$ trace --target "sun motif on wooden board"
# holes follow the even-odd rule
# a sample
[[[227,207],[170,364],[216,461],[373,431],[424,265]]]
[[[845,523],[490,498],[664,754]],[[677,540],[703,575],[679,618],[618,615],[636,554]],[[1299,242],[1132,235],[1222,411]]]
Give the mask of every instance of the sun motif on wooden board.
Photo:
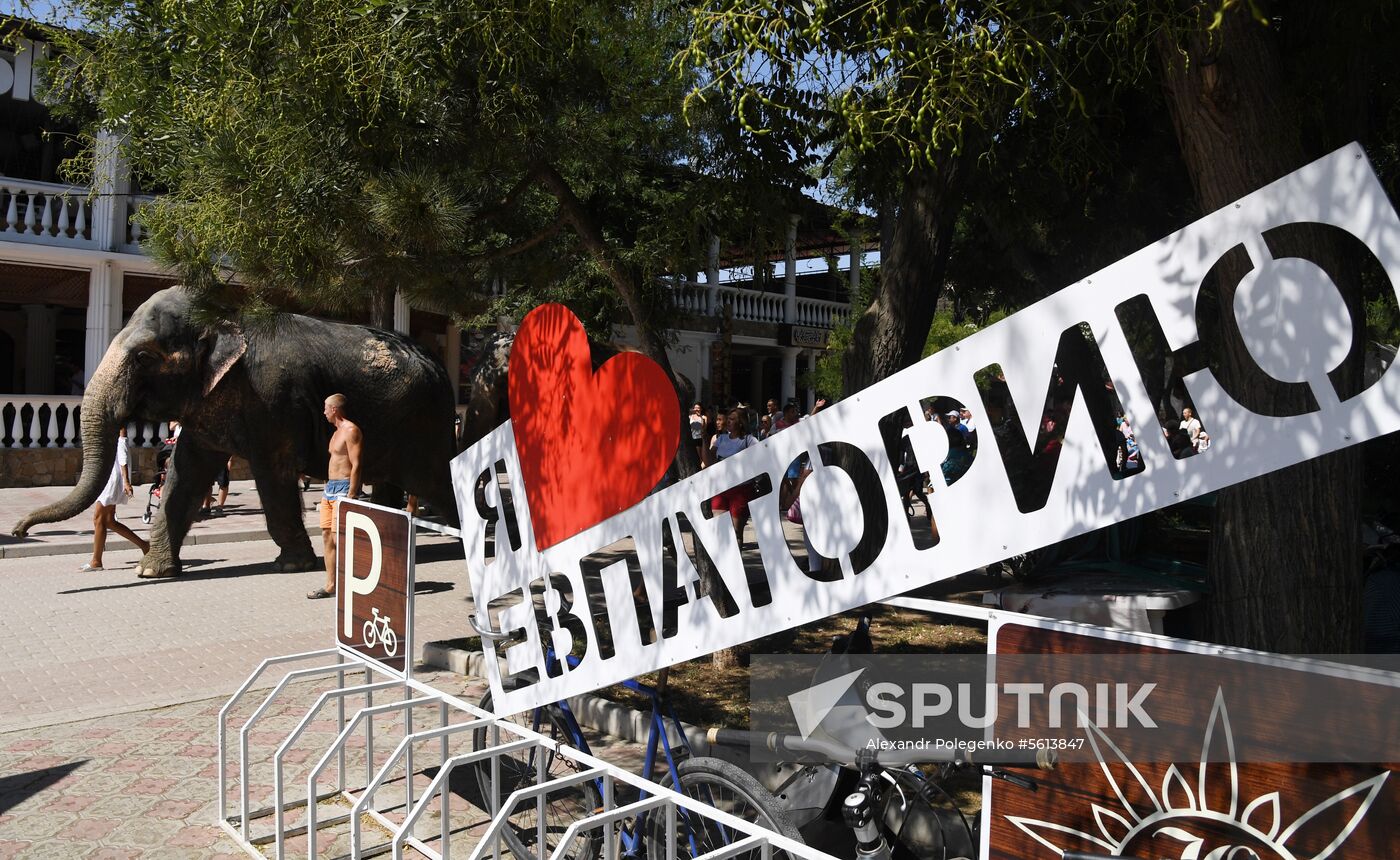
[[[1090,804],[1097,830],[1091,833],[1058,823],[1025,817],[1006,816],[1010,822],[1057,857],[1083,843],[1089,850],[1130,857],[1171,858],[1175,860],[1326,860],[1333,857],[1366,817],[1391,772],[1385,771],[1334,794],[1288,824],[1281,816],[1280,792],[1272,791],[1247,800],[1242,797],[1234,740],[1223,692],[1218,689],[1204,738],[1196,779],[1173,764],[1166,770],[1160,787],[1155,789],[1112,740],[1086,716],[1080,721],[1119,808]],[[1317,828],[1328,823],[1353,796],[1354,811],[1320,850],[1302,849],[1300,835],[1308,833],[1308,844],[1316,844]],[[1222,796],[1209,780],[1219,780],[1228,769],[1228,791]],[[1223,744],[1227,760],[1212,762],[1212,744]],[[1123,766],[1127,773],[1121,782],[1109,763]],[[1129,793],[1143,795],[1148,804],[1130,802]],[[1210,786],[1226,800],[1211,801]]]

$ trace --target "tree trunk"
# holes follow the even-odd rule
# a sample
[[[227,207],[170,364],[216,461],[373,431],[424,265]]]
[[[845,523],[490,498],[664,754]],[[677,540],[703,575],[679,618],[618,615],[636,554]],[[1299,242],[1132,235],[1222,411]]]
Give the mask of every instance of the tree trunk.
[[[896,208],[887,204],[881,214],[881,267],[873,299],[854,327],[851,340],[843,357],[843,395],[848,398],[921,359],[941,291],[950,255],[956,217],[961,208],[961,165],[953,158],[943,158],[937,166],[920,166],[905,177]],[[879,498],[883,491],[878,486],[864,487],[866,480],[878,484],[875,473],[860,469],[839,452],[836,463],[857,481],[857,490]],[[867,513],[862,533],[889,526],[882,514]],[[858,570],[872,560],[853,553],[852,564]]]
[[[394,301],[396,290],[391,286],[379,286],[371,290],[369,308],[370,326],[388,331],[394,331]]]
[[[962,204],[959,188],[962,168],[956,160],[946,157],[938,165],[917,167],[905,179],[891,231],[882,240],[882,259],[878,286],[869,306],[857,322],[843,361],[843,395],[850,396],[920,359],[942,288],[950,254],[955,220]]]
[[[1207,638],[1218,643],[1278,652],[1342,653],[1356,650],[1360,642],[1361,583],[1358,529],[1360,479],[1359,452],[1353,448],[1259,478],[1220,492],[1210,554],[1210,594],[1204,613]],[[1211,212],[1307,163],[1297,116],[1290,114],[1280,52],[1274,32],[1250,19],[1246,3],[1228,13],[1213,41],[1204,32],[1191,33],[1181,45],[1162,35],[1155,46],[1163,71],[1163,82],[1176,133],[1202,212]],[[1211,369],[1222,377],[1228,391],[1251,391],[1251,409],[1277,415],[1305,412],[1306,387],[1256,386],[1250,380],[1258,372],[1240,337],[1223,337],[1217,325],[1203,326],[1202,342],[1223,345]],[[1339,250],[1318,230],[1302,230],[1288,253],[1313,260],[1334,274],[1350,269],[1337,263]],[[1250,266],[1247,258],[1230,255],[1219,265],[1219,307],[1232,307],[1234,289]],[[1352,307],[1360,305],[1360,284],[1354,282],[1337,284]]]

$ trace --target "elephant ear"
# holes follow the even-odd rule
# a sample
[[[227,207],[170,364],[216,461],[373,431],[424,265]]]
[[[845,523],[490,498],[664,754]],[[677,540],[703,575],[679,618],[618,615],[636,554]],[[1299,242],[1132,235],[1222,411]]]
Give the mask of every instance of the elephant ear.
[[[224,376],[244,354],[247,348],[247,340],[239,328],[232,326],[215,330],[210,338],[211,346],[205,363],[203,393],[206,397],[217,386]]]

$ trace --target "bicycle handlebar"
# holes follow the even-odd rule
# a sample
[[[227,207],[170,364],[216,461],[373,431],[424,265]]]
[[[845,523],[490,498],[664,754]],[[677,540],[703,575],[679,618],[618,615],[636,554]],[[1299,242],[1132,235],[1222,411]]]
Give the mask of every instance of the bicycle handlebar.
[[[1045,770],[1054,769],[1059,758],[1053,750],[1018,751],[1012,750],[995,750],[986,756],[959,749],[938,749],[923,747],[914,749],[894,748],[875,750],[875,761],[882,766],[897,766],[920,763],[948,763],[964,765],[1035,767]],[[846,764],[856,764],[858,751],[848,746],[819,738],[803,738],[799,736],[720,728],[716,727],[707,731],[707,739],[712,745],[759,746],[770,751],[791,754],[795,757],[815,755]]]

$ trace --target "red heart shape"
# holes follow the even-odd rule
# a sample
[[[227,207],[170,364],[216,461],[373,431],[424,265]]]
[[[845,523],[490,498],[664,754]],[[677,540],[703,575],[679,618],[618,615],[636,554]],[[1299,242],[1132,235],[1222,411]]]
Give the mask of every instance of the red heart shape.
[[[672,383],[659,365],[639,353],[620,353],[593,372],[588,340],[581,322],[563,305],[547,304],[533,309],[522,321],[510,353],[508,375],[511,418],[537,548],[543,550],[636,504],[654,488],[676,453],[680,429],[679,404]]]

